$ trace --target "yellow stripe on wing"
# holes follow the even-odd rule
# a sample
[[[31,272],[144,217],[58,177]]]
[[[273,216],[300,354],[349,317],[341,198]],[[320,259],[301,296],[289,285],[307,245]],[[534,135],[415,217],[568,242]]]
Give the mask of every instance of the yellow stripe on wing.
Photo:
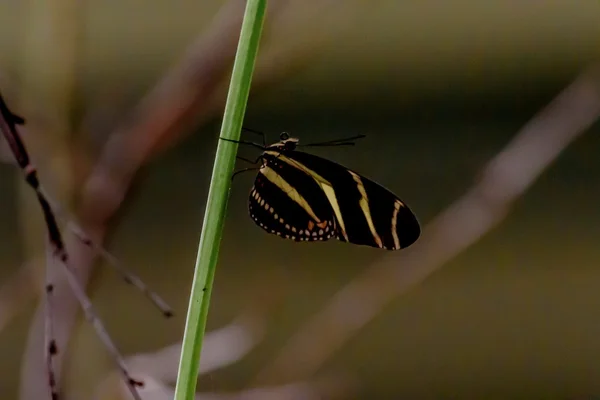
[[[312,209],[304,197],[292,186],[284,179],[272,169],[265,165],[258,172],[262,174],[270,181],[283,191],[288,196],[305,210],[313,220],[319,223],[321,222]]]
[[[383,244],[381,239],[377,232],[372,219],[368,198],[364,185],[360,176],[352,171],[348,171],[352,176],[357,185],[357,187],[361,196],[359,203],[369,227],[374,240],[378,247],[383,248]]]
[[[321,188],[325,194],[336,216],[342,233],[346,241],[350,241],[347,235],[344,222],[334,189],[330,182],[317,173],[301,163],[286,156],[276,151],[267,150],[265,153],[277,158],[279,160],[293,167],[301,170],[313,178]]]

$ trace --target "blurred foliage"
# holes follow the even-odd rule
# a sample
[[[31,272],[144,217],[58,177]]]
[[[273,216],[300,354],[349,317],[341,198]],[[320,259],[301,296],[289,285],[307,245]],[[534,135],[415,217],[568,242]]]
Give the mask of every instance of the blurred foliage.
[[[350,33],[338,39],[332,48],[299,77],[283,86],[295,89],[286,96],[273,98],[264,105],[283,110],[296,107],[297,102],[315,104],[315,99],[322,103],[339,105],[369,96],[384,97],[393,104],[408,104],[424,97],[439,94],[463,98],[466,93],[474,103],[487,96],[525,95],[547,81],[567,78],[578,70],[581,64],[597,57],[600,46],[600,3],[587,1],[555,1],[516,3],[502,1],[484,2],[457,0],[451,2],[431,1],[403,3],[392,0],[378,0],[373,2],[351,3],[363,8]],[[84,8],[81,83],[93,95],[108,88],[130,90],[135,82],[140,90],[150,85],[179,55],[215,14],[222,1],[203,1],[179,0],[171,2],[125,0],[121,1],[88,1]],[[0,12],[6,20],[0,22],[0,62],[4,69],[15,71],[20,49],[20,36],[25,29],[37,29],[27,24],[22,2],[2,2]],[[327,37],[327,23],[318,19],[301,21],[301,26],[307,33],[315,30]],[[299,29],[278,34],[271,46],[282,46],[305,33]],[[314,6],[318,0],[291,2],[302,19],[302,8]],[[351,12],[341,7],[332,19],[350,18]]]

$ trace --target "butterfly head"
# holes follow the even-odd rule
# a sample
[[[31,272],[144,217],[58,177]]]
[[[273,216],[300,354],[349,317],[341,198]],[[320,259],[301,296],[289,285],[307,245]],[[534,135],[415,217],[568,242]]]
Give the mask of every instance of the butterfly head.
[[[272,146],[268,146],[272,148],[276,148],[280,151],[293,151],[297,147],[299,140],[298,138],[290,137],[288,133],[283,131],[280,135],[280,141],[271,145]]]

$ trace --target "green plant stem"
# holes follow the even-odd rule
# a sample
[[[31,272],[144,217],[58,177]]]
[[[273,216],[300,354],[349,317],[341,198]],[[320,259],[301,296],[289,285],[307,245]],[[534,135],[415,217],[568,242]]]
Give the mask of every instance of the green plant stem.
[[[213,170],[198,251],[187,316],[175,393],[175,400],[194,400],[204,333],[207,319],[210,300],[227,206],[231,180],[237,153],[237,143],[219,140]],[[266,9],[266,0],[247,0],[242,26],[226,103],[220,136],[227,139],[239,141],[247,102]]]

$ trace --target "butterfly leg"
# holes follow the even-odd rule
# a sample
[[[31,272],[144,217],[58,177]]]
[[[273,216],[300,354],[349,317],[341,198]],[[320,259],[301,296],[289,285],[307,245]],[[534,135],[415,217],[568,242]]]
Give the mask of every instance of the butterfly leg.
[[[263,159],[263,155],[261,155],[257,157],[256,160],[253,161],[244,157],[240,156],[235,157],[237,158],[251,164],[256,165]]]
[[[260,170],[263,167],[261,166],[259,167],[255,167],[245,168],[237,171],[233,174],[231,179],[232,179],[233,182],[234,177],[240,174],[245,172],[252,171]]]
[[[239,140],[239,141],[234,140],[221,137],[218,138],[221,140],[226,141],[234,143],[250,145],[251,146],[264,150],[266,149],[266,146],[260,145],[260,144],[248,141]]]
[[[249,159],[239,156],[235,157],[250,164],[256,165],[260,159],[259,157],[257,160],[253,161]]]
[[[262,136],[263,144],[266,148],[267,147],[266,142],[266,134],[263,132],[248,128],[244,127],[242,127],[242,130],[245,131],[257,134]]]

